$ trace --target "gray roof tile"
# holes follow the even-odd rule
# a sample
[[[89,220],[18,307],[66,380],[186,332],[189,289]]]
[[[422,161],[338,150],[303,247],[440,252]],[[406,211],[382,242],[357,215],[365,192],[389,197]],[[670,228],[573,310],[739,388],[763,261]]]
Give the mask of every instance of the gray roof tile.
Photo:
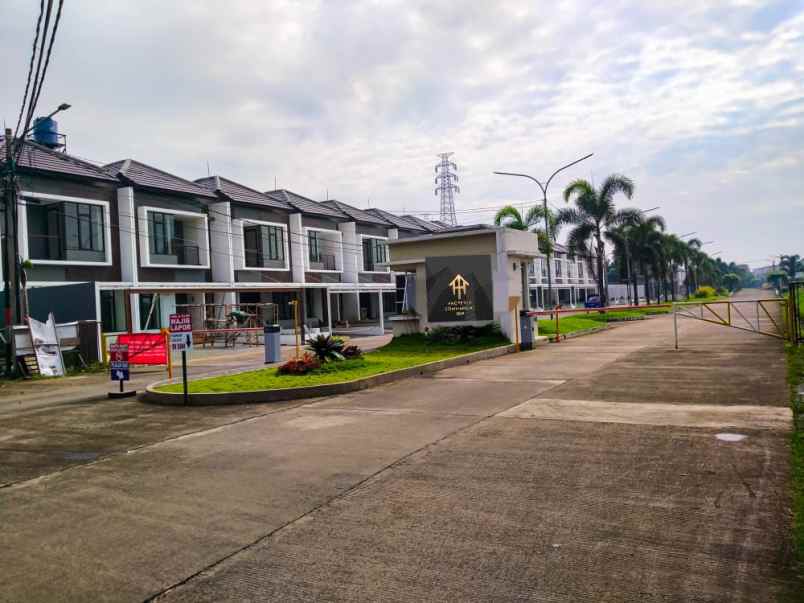
[[[378,208],[371,208],[366,210],[368,212],[374,214],[391,223],[395,227],[414,231],[425,232],[427,231],[425,229],[409,219],[404,218]]]
[[[335,208],[352,219],[357,222],[387,226],[391,226],[391,223],[381,217],[342,202],[335,200],[328,200],[321,203],[323,204]]]
[[[433,222],[411,215],[403,215],[402,217],[417,224],[418,225],[429,232],[433,233],[443,231],[445,228]]]
[[[263,206],[291,211],[295,211],[291,205],[275,197],[264,194],[256,190],[219,176],[212,176],[205,178],[197,179],[195,182],[200,185],[220,193],[232,201],[240,203]]]
[[[116,178],[104,171],[101,167],[58,151],[53,150],[26,139],[20,152],[17,164],[19,169],[45,172],[70,176],[117,182]],[[4,137],[0,137],[0,164],[5,162],[5,142]]]
[[[349,217],[336,209],[284,189],[268,191],[264,194],[278,199],[292,206],[299,211],[303,213],[317,215],[330,218],[345,219],[349,219]]]
[[[195,183],[131,159],[127,159],[105,165],[104,169],[111,174],[118,175],[135,186],[161,191],[186,194],[214,199],[216,195],[207,188]]]

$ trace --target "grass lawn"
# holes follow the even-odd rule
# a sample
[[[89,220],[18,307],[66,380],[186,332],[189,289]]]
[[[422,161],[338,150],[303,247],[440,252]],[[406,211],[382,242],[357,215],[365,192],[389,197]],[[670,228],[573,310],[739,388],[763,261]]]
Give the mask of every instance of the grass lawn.
[[[271,390],[345,382],[386,372],[401,369],[508,344],[508,340],[501,336],[478,337],[467,343],[430,343],[425,336],[417,334],[394,338],[388,345],[365,354],[362,358],[324,364],[321,368],[304,375],[279,375],[276,368],[269,368],[235,374],[190,381],[189,393],[204,393]],[[157,391],[180,393],[183,386],[179,383],[159,387]]]
[[[567,314],[561,317],[559,322],[560,332],[565,334],[583,330],[598,328],[610,322],[616,322],[641,319],[651,315],[666,314],[670,312],[670,308],[657,308],[647,306],[643,308],[613,311],[604,313],[599,312],[592,309],[586,313]],[[538,320],[539,335],[555,335],[556,331],[555,320]]]
[[[804,408],[799,408],[796,403],[798,386],[804,382],[804,346],[797,347],[790,345],[788,349],[788,378],[795,417],[791,446],[792,454],[792,473],[793,523],[793,532],[794,544],[798,566],[797,571],[800,578],[804,583]]]

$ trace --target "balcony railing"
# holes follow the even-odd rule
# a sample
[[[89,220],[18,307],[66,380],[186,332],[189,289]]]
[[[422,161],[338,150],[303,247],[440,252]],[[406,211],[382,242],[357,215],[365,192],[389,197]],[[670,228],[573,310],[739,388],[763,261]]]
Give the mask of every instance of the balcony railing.
[[[62,238],[57,235],[33,234],[29,234],[29,251],[31,259],[38,260],[65,260],[65,247]]]
[[[245,268],[285,268],[285,262],[281,259],[272,259],[266,254],[255,252],[247,251],[245,255]]]
[[[329,270],[333,271],[337,270],[336,258],[334,254],[319,254],[317,258],[311,258],[310,265],[310,270]]]
[[[174,252],[178,259],[178,264],[185,265],[190,265],[197,266],[201,264],[200,257],[200,249],[198,245],[189,244],[179,241],[174,241],[173,246]]]
[[[72,246],[68,246],[63,237],[59,235],[43,234],[28,234],[29,255],[31,260],[63,261],[80,263],[85,262],[102,262],[106,260],[106,254],[104,250],[82,249]]]

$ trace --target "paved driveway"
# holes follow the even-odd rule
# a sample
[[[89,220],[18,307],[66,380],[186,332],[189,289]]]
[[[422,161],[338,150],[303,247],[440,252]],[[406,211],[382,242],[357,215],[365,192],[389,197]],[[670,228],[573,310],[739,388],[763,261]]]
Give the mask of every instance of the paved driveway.
[[[0,521],[6,527],[0,557],[0,600],[141,600],[155,595],[168,601],[273,600],[508,600],[518,598],[546,601],[768,601],[786,588],[790,411],[786,408],[782,351],[774,341],[701,323],[684,323],[682,351],[671,350],[671,321],[665,316],[525,353],[443,371],[436,378],[421,378],[301,405],[274,408],[273,414],[244,417],[62,471],[0,489]],[[716,438],[723,431],[747,436],[736,443]]]

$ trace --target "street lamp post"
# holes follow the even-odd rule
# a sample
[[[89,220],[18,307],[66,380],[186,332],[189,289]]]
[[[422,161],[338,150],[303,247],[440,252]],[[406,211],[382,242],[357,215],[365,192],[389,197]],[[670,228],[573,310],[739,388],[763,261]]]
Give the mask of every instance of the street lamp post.
[[[5,174],[4,243],[5,251],[3,259],[4,297],[4,312],[5,326],[8,330],[5,345],[5,376],[9,378],[15,371],[16,351],[14,333],[14,327],[19,320],[20,298],[20,273],[18,236],[16,162],[24,142],[25,137],[36,126],[32,126],[21,133],[19,138],[23,142],[18,143],[10,128],[6,128],[4,135],[5,157]],[[47,118],[70,108],[70,104],[62,103]]]
[[[529,179],[537,184],[543,194],[543,202],[545,226],[545,230],[547,242],[546,251],[547,261],[548,295],[551,308],[553,301],[551,263],[551,230],[549,220],[549,213],[547,199],[547,190],[552,180],[558,173],[591,157],[593,153],[589,154],[563,166],[553,172],[543,185],[539,180],[527,174],[496,171],[493,172],[494,174],[521,177]],[[545,303],[546,309],[549,305]]]

